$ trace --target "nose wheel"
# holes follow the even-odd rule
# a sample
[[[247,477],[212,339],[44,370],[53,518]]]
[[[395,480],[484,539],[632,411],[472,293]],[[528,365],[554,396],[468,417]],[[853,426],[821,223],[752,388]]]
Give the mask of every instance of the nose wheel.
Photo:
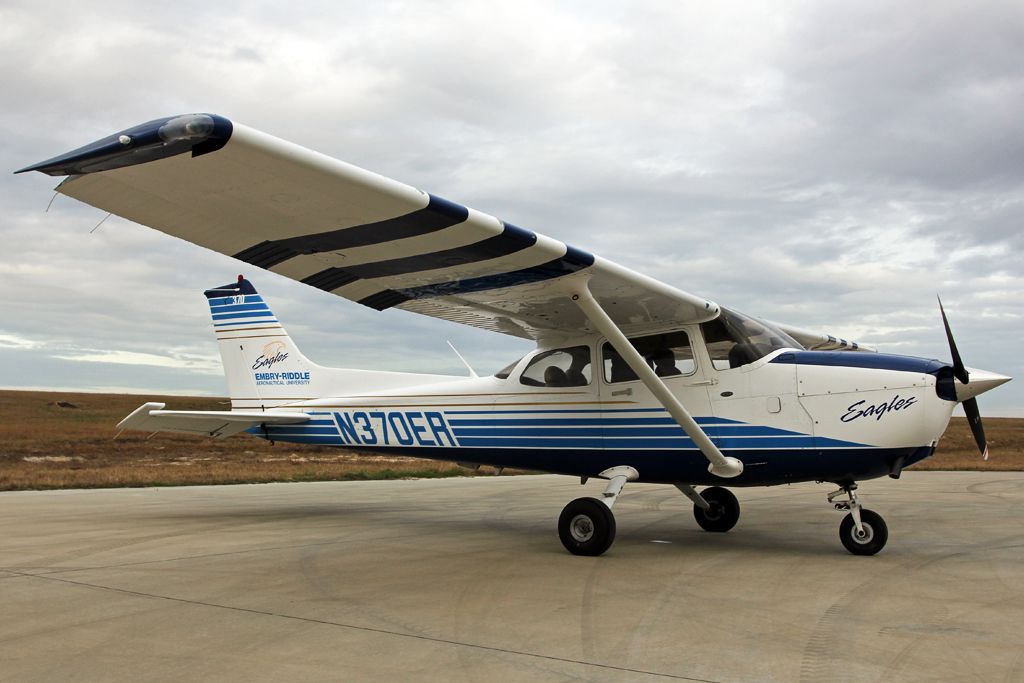
[[[861,509],[861,529],[858,530],[852,514],[845,516],[840,525],[840,538],[845,548],[851,553],[857,555],[873,555],[880,551],[886,543],[888,534],[887,527],[882,517],[871,510]]]
[[[882,517],[873,511],[862,508],[856,494],[856,484],[849,484],[828,495],[828,500],[833,503],[837,510],[849,510],[849,514],[844,517],[840,525],[840,539],[845,548],[851,553],[857,555],[868,556],[876,554],[886,545],[888,537],[887,525]],[[844,495],[848,496],[848,500],[835,502],[835,498]]]

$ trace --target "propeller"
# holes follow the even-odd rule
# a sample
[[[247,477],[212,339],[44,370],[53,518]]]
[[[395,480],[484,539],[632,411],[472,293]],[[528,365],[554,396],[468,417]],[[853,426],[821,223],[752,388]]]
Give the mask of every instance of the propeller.
[[[983,459],[988,460],[989,452],[979,409],[976,398],[974,396],[961,401],[971,430]],[[938,298],[940,311],[953,362],[953,376],[964,385],[968,384],[970,380],[969,372],[964,365],[955,343],[951,329],[940,298]]]

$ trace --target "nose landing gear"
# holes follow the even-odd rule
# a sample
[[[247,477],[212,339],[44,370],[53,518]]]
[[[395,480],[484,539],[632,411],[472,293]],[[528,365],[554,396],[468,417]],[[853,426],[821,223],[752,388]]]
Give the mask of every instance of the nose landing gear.
[[[888,536],[887,526],[882,517],[873,511],[862,508],[856,494],[857,484],[851,483],[827,495],[827,499],[838,511],[848,510],[849,514],[845,516],[840,525],[840,540],[849,552],[856,555],[873,555],[879,552],[886,544]],[[835,502],[835,499],[843,495],[848,496],[848,500]]]

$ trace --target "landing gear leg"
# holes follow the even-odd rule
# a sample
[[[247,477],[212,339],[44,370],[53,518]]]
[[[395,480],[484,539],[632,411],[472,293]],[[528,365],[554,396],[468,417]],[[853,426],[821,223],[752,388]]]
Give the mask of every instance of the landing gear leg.
[[[875,555],[885,546],[888,536],[887,527],[882,517],[876,513],[862,507],[856,494],[857,484],[850,483],[831,493],[827,497],[829,502],[834,504],[835,509],[849,512],[842,521],[840,527],[840,539],[846,549],[851,553],[857,555]],[[845,494],[849,500],[836,502],[835,499]]]
[[[611,509],[627,481],[636,480],[639,476],[636,469],[626,466],[619,466],[603,471],[598,476],[609,479],[608,485],[603,493],[603,499],[588,497],[579,498],[572,501],[562,510],[558,523],[559,537],[564,547],[574,555],[595,556],[603,554],[611,545],[615,538],[616,524]]]

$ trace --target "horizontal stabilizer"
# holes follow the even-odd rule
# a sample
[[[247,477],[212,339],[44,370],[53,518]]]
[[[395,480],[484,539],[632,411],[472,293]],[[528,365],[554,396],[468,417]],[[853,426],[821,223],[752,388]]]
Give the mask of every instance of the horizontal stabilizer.
[[[305,413],[278,411],[273,412],[257,411],[184,411],[163,410],[165,403],[148,402],[138,408],[120,422],[117,426],[119,430],[136,430],[154,433],[163,431],[170,432],[189,433],[222,438],[244,431],[255,425],[268,424],[297,424],[310,420],[311,416]]]

